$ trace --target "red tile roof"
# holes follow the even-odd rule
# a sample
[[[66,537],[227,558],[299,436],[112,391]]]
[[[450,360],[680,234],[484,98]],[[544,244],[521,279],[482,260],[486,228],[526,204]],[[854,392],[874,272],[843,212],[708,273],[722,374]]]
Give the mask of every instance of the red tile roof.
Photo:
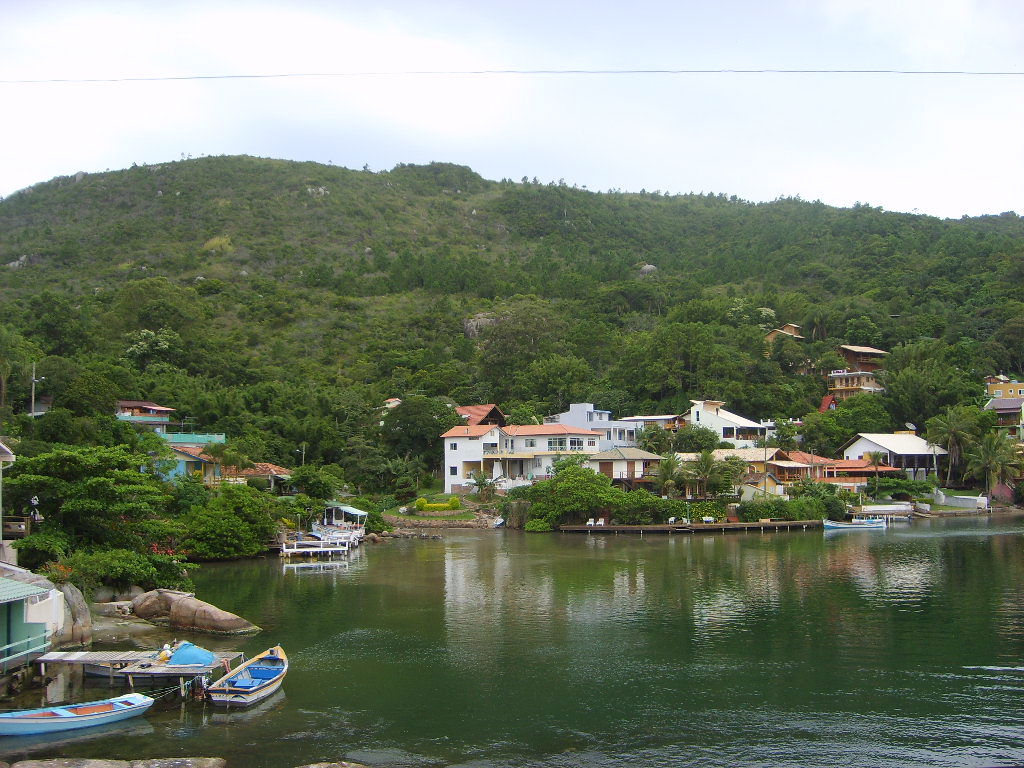
[[[454,427],[441,435],[442,438],[463,437],[481,437],[489,432],[493,429],[501,429],[495,425],[463,425]]]
[[[496,404],[492,403],[467,406],[459,406],[455,408],[456,412],[465,418],[468,425],[472,426],[479,425],[482,420],[490,415],[492,411],[497,410],[499,414],[503,419],[504,415],[500,410]]]
[[[266,477],[271,475],[284,476],[290,476],[291,470],[279,466],[271,463],[263,462],[257,462],[251,467],[240,469],[236,467],[224,467],[224,476],[247,477]]]
[[[505,432],[513,436],[544,435],[577,435],[600,436],[602,433],[561,424],[544,424],[540,425],[508,425],[503,428]]]

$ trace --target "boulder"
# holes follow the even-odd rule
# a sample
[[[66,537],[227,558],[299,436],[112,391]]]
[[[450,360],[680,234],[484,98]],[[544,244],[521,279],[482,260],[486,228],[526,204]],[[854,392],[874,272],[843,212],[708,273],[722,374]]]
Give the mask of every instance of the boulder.
[[[159,589],[139,595],[131,601],[135,615],[153,623],[166,624],[173,628],[216,634],[249,634],[261,631],[259,627],[238,616],[196,598],[193,594],[172,590]]]
[[[60,758],[56,759],[23,760],[15,763],[10,767],[27,768],[130,768],[131,762],[124,760],[117,760],[74,758]]]
[[[346,761],[338,761],[336,762],[326,762],[309,764],[296,767],[299,768],[368,768],[363,764]]]
[[[115,618],[129,616],[132,612],[132,605],[131,601],[112,601],[108,602],[97,602],[92,604],[92,610],[96,615]]]
[[[69,582],[56,587],[63,593],[65,600],[65,623],[61,631],[54,636],[52,644],[56,647],[61,647],[69,645],[89,645],[92,641],[93,630],[91,615],[88,604],[80,590]]]

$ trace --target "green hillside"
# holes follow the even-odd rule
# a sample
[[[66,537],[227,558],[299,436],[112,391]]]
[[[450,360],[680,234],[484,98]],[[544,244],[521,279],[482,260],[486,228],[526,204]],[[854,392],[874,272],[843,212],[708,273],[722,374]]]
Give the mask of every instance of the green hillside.
[[[353,481],[383,488],[413,469],[393,464],[396,455],[430,457],[433,446],[403,447],[380,424],[379,406],[387,396],[445,397],[461,403],[496,402],[518,414],[544,414],[581,399],[623,413],[682,411],[691,397],[715,397],[746,417],[799,416],[816,409],[825,388],[822,377],[799,372],[836,366],[835,345],[845,342],[892,348],[891,393],[881,401],[892,424],[920,420],[980,394],[979,376],[995,370],[1024,370],[1024,225],[1016,214],[957,220],[891,213],[864,205],[845,210],[792,198],[757,204],[723,196],[594,192],[561,185],[485,180],[468,168],[453,165],[403,166],[381,173],[250,157],[214,157],[55,179],[0,201],[0,293],[8,310],[0,333],[3,433],[31,444],[27,411],[31,362],[36,361],[40,395],[51,395],[77,419],[90,419],[87,394],[150,399],[175,408],[190,429],[225,432],[249,457],[293,466],[297,446],[307,443],[307,461],[337,464]],[[781,321],[802,324],[808,342],[781,344],[765,359],[763,332]],[[63,442],[112,441],[80,420]]]

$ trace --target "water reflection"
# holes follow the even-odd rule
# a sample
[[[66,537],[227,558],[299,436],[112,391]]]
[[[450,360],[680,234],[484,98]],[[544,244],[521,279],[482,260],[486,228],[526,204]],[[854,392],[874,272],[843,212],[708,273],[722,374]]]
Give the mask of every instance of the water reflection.
[[[60,754],[105,757],[223,753],[258,768],[345,759],[381,766],[505,766],[730,765],[958,765],[1024,761],[1021,643],[1024,638],[1024,525],[995,518],[826,537],[819,532],[695,536],[527,535],[517,532],[451,532],[441,541],[397,541],[366,549],[348,566],[283,569],[277,560],[207,566],[196,575],[199,595],[257,622],[265,632],[241,646],[249,654],[281,641],[293,662],[283,697],[265,702],[266,712],[224,715],[195,707],[162,709],[149,718],[155,732],[137,738],[69,746]]]

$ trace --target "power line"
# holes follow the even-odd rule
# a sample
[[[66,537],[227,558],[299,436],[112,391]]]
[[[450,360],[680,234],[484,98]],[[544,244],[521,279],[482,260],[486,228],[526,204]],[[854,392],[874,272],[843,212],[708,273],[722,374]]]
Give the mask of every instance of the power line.
[[[727,68],[723,69],[490,69],[468,70],[417,70],[236,74],[93,78],[0,79],[0,84],[70,84],[226,80],[381,77],[430,76],[598,76],[689,75],[770,74],[793,75],[914,75],[918,76],[1015,77],[1024,76],[1024,71],[941,70],[877,69],[786,69],[778,68],[744,69]]]

